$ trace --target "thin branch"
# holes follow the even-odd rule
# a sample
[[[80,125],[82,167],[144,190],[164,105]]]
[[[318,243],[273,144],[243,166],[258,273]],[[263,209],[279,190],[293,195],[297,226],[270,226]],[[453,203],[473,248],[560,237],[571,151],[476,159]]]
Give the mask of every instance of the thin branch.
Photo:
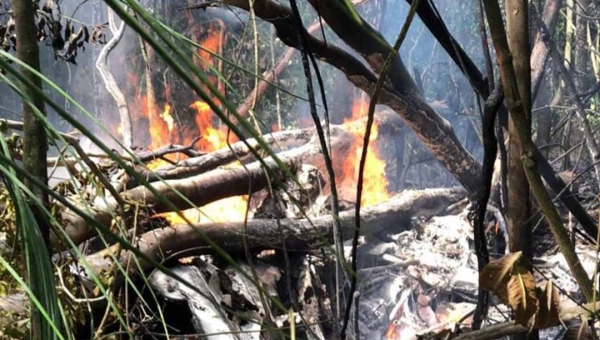
[[[338,218],[339,214],[339,202],[337,192],[336,180],[329,149],[330,144],[329,137],[329,125],[327,121],[326,131],[323,130],[316,108],[316,104],[309,61],[309,45],[307,42],[307,34],[303,25],[297,5],[296,0],[290,0],[290,4],[294,19],[294,24],[297,30],[298,48],[300,50],[302,58],[302,63],[306,79],[307,92],[309,97],[310,111],[316,129],[328,174],[331,191],[332,215],[334,218],[334,228],[333,232],[335,248],[339,259],[336,263],[336,286],[340,287],[340,279],[339,274],[341,270],[340,261],[345,261],[341,236],[341,225]],[[337,320],[339,320],[340,312],[340,307],[339,294],[336,294],[335,308]],[[312,59],[314,59],[312,52],[310,52]]]
[[[199,157],[207,154],[206,153],[195,150],[195,144],[202,138],[201,136],[194,139],[190,144],[186,145],[168,145],[155,150],[144,152],[138,154],[139,161],[145,163],[157,159],[163,159],[167,155],[175,153],[181,153],[189,157]]]
[[[482,130],[484,149],[484,156],[482,170],[482,188],[478,196],[473,209],[474,246],[478,261],[478,269],[480,273],[489,261],[489,259],[484,224],[486,209],[491,190],[494,165],[497,155],[497,146],[498,142],[495,133],[495,126],[497,113],[504,99],[504,94],[502,90],[502,86],[498,84],[485,103],[482,121]],[[477,306],[475,311],[473,325],[473,329],[479,329],[487,313],[489,293],[480,288],[479,290]]]
[[[353,238],[352,247],[352,271],[350,291],[349,295],[350,297],[347,304],[341,332],[341,339],[345,340],[347,327],[349,322],[352,303],[355,302],[354,294],[356,290],[357,282],[357,250],[360,233],[361,216],[360,215],[364,176],[364,172],[370,139],[371,132],[374,119],[375,109],[377,102],[392,66],[394,61],[410,27],[420,0],[416,0],[412,2],[406,19],[392,50],[388,55],[382,68],[376,85],[371,97],[369,104],[368,117],[366,129],[364,137],[357,182],[358,183],[357,190],[355,216],[355,223],[356,227]],[[355,308],[359,308],[358,303]]]
[[[117,104],[121,122],[121,127],[123,139],[123,143],[126,148],[130,148],[133,144],[133,134],[131,121],[131,117],[125,96],[119,88],[116,81],[108,68],[108,58],[110,53],[118,43],[122,37],[127,26],[124,21],[122,21],[117,31],[113,31],[113,37],[102,49],[96,62],[96,67],[103,79],[107,90],[111,95]],[[109,9],[109,19],[109,23],[114,23],[114,13]]]
[[[290,61],[294,55],[297,49],[289,47],[282,55],[277,63],[271,70],[267,71],[263,77],[254,88],[249,95],[245,98],[244,102],[237,107],[237,112],[242,116],[247,115],[254,106],[254,102],[264,94],[270,83],[272,83],[279,74],[288,66]]]

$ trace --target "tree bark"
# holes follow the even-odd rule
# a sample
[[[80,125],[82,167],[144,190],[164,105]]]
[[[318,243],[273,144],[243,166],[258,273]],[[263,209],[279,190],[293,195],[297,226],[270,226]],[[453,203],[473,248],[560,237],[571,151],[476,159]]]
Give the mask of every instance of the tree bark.
[[[139,236],[135,243],[140,251],[155,261],[161,261],[170,255],[190,249],[200,249],[211,254],[212,249],[207,249],[201,233],[216,243],[229,253],[244,252],[243,234],[246,238],[246,244],[252,252],[268,249],[280,249],[285,242],[287,251],[306,251],[317,250],[332,243],[333,217],[328,214],[308,220],[304,219],[297,220],[283,219],[279,221],[272,219],[249,219],[245,227],[243,222],[213,223],[203,223],[192,226],[182,225],[153,230]],[[408,190],[381,204],[361,209],[361,231],[364,227],[364,235],[371,235],[384,230],[396,229],[401,230],[407,227],[411,217],[418,216],[430,217],[438,214],[450,205],[462,200],[468,194],[461,188],[444,189]],[[115,245],[85,258],[96,273],[111,269],[113,264],[109,254],[118,255],[119,246]],[[350,239],[354,232],[354,210],[340,212],[339,218],[341,222],[343,239]],[[124,264],[134,255],[128,251],[120,251],[119,261]],[[142,261],[142,270],[150,269],[149,263]],[[130,265],[132,272],[139,270]]]
[[[513,118],[514,112],[509,119],[508,176],[508,209],[507,214],[509,242],[509,250],[513,252],[522,251],[527,262],[531,260],[533,255],[531,239],[531,230],[528,222],[530,214],[530,200],[529,185],[521,159],[523,152],[523,148],[517,127]],[[529,13],[527,0],[505,0],[508,44],[512,55],[518,88],[524,115],[523,120],[524,128],[531,132],[531,77],[529,47]]]
[[[46,184],[47,180],[46,157],[47,149],[46,134],[43,123],[37,116],[35,112],[36,109],[45,115],[44,100],[38,96],[28,86],[24,86],[23,90],[33,106],[24,102],[22,107],[23,121],[23,168]],[[37,32],[34,19],[35,9],[32,1],[21,0],[13,2],[13,8],[15,20],[15,30],[18,37],[17,57],[26,64],[35,70],[40,71],[39,52],[38,43],[36,37]],[[25,180],[25,184],[44,205],[48,207],[48,199],[41,189]],[[21,67],[20,72],[37,87],[42,88],[42,80],[27,69]],[[49,229],[47,223],[42,220],[38,220],[44,240],[48,245],[49,235]],[[33,205],[33,211],[38,209]]]
[[[529,135],[525,137],[531,140],[531,77],[529,39],[529,12],[527,0],[505,0],[507,35],[508,43],[513,59],[514,70],[522,109],[520,112],[510,112],[509,120],[508,175],[507,189],[508,195],[507,220],[509,251],[514,252],[522,251],[524,261],[528,267],[532,265],[533,249],[531,223],[529,223],[531,206],[529,183],[521,159],[524,151],[523,142],[524,136],[519,135],[523,130],[527,130]],[[538,332],[534,330],[529,334],[524,331],[513,336],[513,340],[523,340],[531,336],[532,340],[539,338]],[[520,123],[515,121],[515,115],[523,115]],[[508,89],[509,92],[515,89]],[[508,85],[504,81],[504,86]]]
[[[24,94],[31,103],[23,102],[22,108],[23,122],[23,153],[22,160],[24,170],[44,183],[48,180],[46,165],[47,148],[48,146],[43,121],[36,115],[36,109],[40,114],[45,115],[44,100],[38,96],[33,88],[23,84],[22,89]],[[34,2],[28,0],[16,0],[12,2],[15,22],[15,33],[18,38],[17,57],[34,70],[40,71],[39,51],[37,38],[37,27],[35,21],[36,10]],[[50,228],[44,212],[38,204],[49,207],[48,197],[41,188],[25,180],[24,184],[32,191],[34,197],[29,198],[28,202],[34,215],[40,230],[41,236],[49,249],[50,243]],[[49,323],[45,321],[38,308],[31,308],[32,318],[31,330],[34,338],[41,338],[47,336],[50,328]],[[34,294],[42,301],[46,298],[41,296],[43,290],[38,273],[29,271],[29,284]],[[42,80],[32,72],[21,66],[20,73],[36,87],[42,88]],[[49,317],[55,321],[56,315],[51,314]]]
[[[476,192],[479,186],[480,165],[464,148],[454,133],[450,124],[436,113],[424,100],[419,93],[414,82],[398,57],[394,61],[390,77],[391,81],[384,88],[378,102],[396,111],[442,164],[460,183],[472,193]],[[317,4],[313,2],[321,15],[334,31],[354,49],[363,56],[374,70],[380,70],[386,57],[391,51],[391,46],[367,23],[354,11],[350,2],[338,3],[331,1],[322,1]],[[341,70],[353,84],[367,93],[373,92],[377,79],[375,75],[361,62],[348,53],[337,47],[306,34],[308,47],[316,57]],[[253,3],[256,16],[275,25],[278,37],[286,44],[296,48],[300,45],[291,10],[287,7],[271,0],[258,0]],[[241,0],[225,0],[224,4],[248,10],[248,2]]]

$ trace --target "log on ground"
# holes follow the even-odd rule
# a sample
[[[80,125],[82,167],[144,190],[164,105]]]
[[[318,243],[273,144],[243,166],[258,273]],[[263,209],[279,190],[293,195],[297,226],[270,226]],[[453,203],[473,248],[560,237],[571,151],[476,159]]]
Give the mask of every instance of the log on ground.
[[[251,251],[258,251],[268,249],[281,249],[284,243],[288,251],[312,251],[331,245],[332,239],[333,218],[330,214],[309,220],[305,219],[293,220],[288,219],[276,220],[264,219],[248,220],[246,226],[241,222],[217,223],[202,223],[194,225],[181,225],[153,230],[139,236],[134,243],[141,252],[156,261],[161,261],[173,254],[187,255],[186,250],[195,249],[195,253],[213,253],[205,240],[210,239],[227,252],[244,252],[244,234]],[[411,217],[420,216],[430,217],[438,214],[451,205],[465,198],[467,192],[461,188],[441,189],[411,190],[403,192],[383,203],[362,209],[361,214],[361,234],[368,236],[386,230],[407,228]],[[86,257],[95,273],[112,269],[111,255],[119,254],[119,245],[114,245],[106,249]],[[350,239],[355,231],[354,210],[340,213],[343,239]],[[133,254],[128,251],[120,251],[119,262],[124,263],[130,260]],[[149,264],[141,260],[143,270],[149,269]]]
[[[270,174],[265,169],[258,161],[244,167],[240,166],[216,169],[206,173],[179,180],[171,180],[153,183],[153,189],[170,201],[171,205],[167,204],[146,187],[137,187],[122,193],[121,197],[129,202],[151,208],[154,213],[173,211],[172,207],[182,210],[204,205],[224,198],[252,193],[261,190],[267,185],[269,180],[276,182],[283,180],[284,176],[283,172],[272,159],[266,159]],[[61,221],[67,235],[77,244],[87,240],[95,234],[95,230],[84,218],[63,206]],[[113,215],[119,206],[116,199],[112,197],[104,199],[96,199],[92,209],[88,209],[88,203],[81,204],[73,203],[84,211],[88,211],[93,218],[104,226],[110,226]],[[292,172],[296,167],[292,159],[288,158],[283,161]],[[53,246],[58,249],[64,249],[65,245],[59,243],[56,235],[53,235]]]
[[[139,169],[138,173],[149,182],[171,179],[180,179],[200,174],[231,163],[240,160],[244,161],[255,160],[251,155],[250,147],[262,151],[256,139],[249,139],[234,143],[227,147],[197,157],[193,157],[176,164],[163,167],[155,170]],[[276,152],[289,151],[310,144],[319,145],[316,134],[316,128],[312,128],[284,131],[263,135],[263,140]],[[366,124],[366,118],[361,118],[345,124],[331,126],[333,144],[332,148],[334,153],[338,152],[337,148],[353,141],[355,137],[348,134],[349,130],[364,131]],[[397,134],[404,126],[400,116],[389,110],[382,110],[375,115],[375,123],[379,128],[379,135],[391,136]],[[131,179],[127,184],[128,189],[138,185],[137,181]],[[317,163],[323,163],[323,160],[313,160]],[[304,163],[315,165],[309,161]],[[320,170],[325,171],[324,167]]]

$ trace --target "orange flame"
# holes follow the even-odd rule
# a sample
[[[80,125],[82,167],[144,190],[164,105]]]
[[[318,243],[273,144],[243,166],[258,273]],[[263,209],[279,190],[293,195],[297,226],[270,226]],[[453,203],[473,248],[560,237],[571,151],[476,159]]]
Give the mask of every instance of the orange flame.
[[[204,101],[195,101],[186,106],[195,111],[194,120],[195,126],[180,126],[174,115],[180,108],[172,100],[172,87],[165,85],[162,102],[152,95],[141,93],[138,77],[130,73],[127,78],[136,89],[136,95],[131,104],[133,114],[137,114],[138,118],[148,122],[148,147],[153,150],[169,144],[176,143],[188,145],[199,136],[203,137],[194,145],[203,151],[210,152],[223,148],[236,141],[234,134],[228,132],[224,126],[217,126],[212,108]],[[378,134],[378,128],[375,124],[372,131],[364,175],[362,202],[363,206],[373,205],[389,199],[388,185],[385,173],[385,161],[379,157],[379,152],[374,144]],[[186,219],[193,223],[203,221],[213,221],[218,222],[243,220],[246,216],[248,196],[238,196],[217,201],[197,209],[190,209],[182,212]],[[350,150],[339,163],[342,168],[338,173],[341,187],[356,188],[359,164],[363,146],[364,126],[345,122],[347,129],[354,137]],[[194,61],[204,69],[217,64],[211,53],[219,53],[224,41],[223,32],[212,24],[204,34],[206,38],[198,42],[205,49],[198,49]],[[358,97],[352,104],[352,120],[365,116],[368,110],[368,100]],[[185,223],[185,219],[174,213],[161,214],[173,224]],[[153,169],[169,164],[164,160],[158,160],[149,165]],[[223,91],[217,78],[209,77],[210,81]]]
[[[206,68],[206,65],[214,66],[215,64],[211,54],[217,53],[221,46],[222,40],[222,35],[221,31],[215,28],[213,24],[210,24],[208,31],[208,35],[200,45],[204,48],[199,49],[198,54],[200,61],[199,67]]]
[[[164,111],[159,116],[162,122],[155,120],[150,120],[150,116],[154,118],[154,114],[149,114],[149,131],[151,138],[151,148],[156,149],[157,147],[164,146],[169,143],[173,132],[175,128],[175,121],[171,114],[171,107],[169,104],[165,104]],[[170,164],[167,160],[161,159],[156,159],[148,163],[147,167],[151,170],[157,169]],[[176,155],[167,155],[164,157],[171,160],[175,160]]]
[[[388,191],[388,183],[385,171],[386,162],[380,158],[378,150],[374,143],[378,136],[378,128],[377,124],[373,124],[369,140],[370,140],[365,165],[363,177],[363,189],[361,199],[361,206],[365,207],[383,202],[390,198],[390,194]],[[363,143],[366,126],[362,125],[349,123],[354,120],[367,115],[369,103],[367,99],[363,97],[359,97],[352,103],[352,118],[344,121],[346,128],[354,137],[353,143],[342,165],[340,180],[342,188],[355,189],[357,185],[360,161],[363,150]]]
[[[171,107],[172,106],[167,103],[163,112],[160,116],[161,119],[167,124],[167,128],[170,135],[173,131],[175,122],[173,117],[171,114]]]
[[[226,129],[216,128],[213,124],[214,113],[206,102],[198,101],[194,102],[188,106],[196,111],[194,119],[196,126],[190,127],[179,127],[173,115],[172,88],[167,84],[164,90],[165,103],[159,104],[152,94],[144,94],[140,92],[139,79],[135,74],[131,73],[127,75],[129,83],[137,89],[135,99],[131,105],[133,114],[138,114],[138,119],[148,120],[148,147],[152,150],[174,143],[181,143],[188,145],[199,136],[203,136],[195,146],[204,151],[210,152],[227,146],[228,133]],[[219,222],[228,221],[243,220],[245,216],[247,207],[247,196],[241,196],[228,198],[209,204],[198,209],[191,209],[181,212],[192,223],[206,220]],[[204,69],[215,65],[211,53],[218,53],[224,39],[222,30],[217,29],[211,24],[205,34],[206,38],[198,43],[204,48],[198,48],[196,61],[198,65]],[[175,213],[160,214],[173,224],[185,223],[185,219]],[[152,170],[169,164],[166,160],[158,159],[147,165]],[[166,156],[173,161],[182,155]],[[231,137],[229,143],[234,142],[234,134],[229,134]],[[216,84],[216,79],[210,79]],[[165,106],[161,111],[160,106]]]
[[[153,97],[139,94],[138,95],[134,102],[136,110],[141,116],[143,118],[147,119],[149,128],[150,144],[150,149],[154,150],[171,142],[171,131],[169,128],[168,124],[164,118],[165,114],[170,116],[170,105],[166,104],[164,111],[161,113],[156,104]]]

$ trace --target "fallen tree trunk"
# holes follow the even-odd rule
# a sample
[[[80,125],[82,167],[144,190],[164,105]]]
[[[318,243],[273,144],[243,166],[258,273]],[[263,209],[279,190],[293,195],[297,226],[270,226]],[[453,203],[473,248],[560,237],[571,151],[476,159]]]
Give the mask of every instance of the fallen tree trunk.
[[[153,184],[153,189],[165,198],[161,199],[146,187],[138,187],[121,193],[121,198],[132,204],[140,204],[151,209],[155,213],[173,211],[172,206],[182,210],[204,205],[228,197],[249,194],[261,190],[267,185],[269,180],[276,182],[283,180],[284,176],[282,171],[272,159],[266,159],[270,175],[260,163],[256,162],[243,167],[220,168],[206,173],[184,179],[159,182]],[[81,243],[94,235],[95,231],[81,216],[63,207],[61,221],[67,235],[77,244]],[[118,200],[113,197],[108,197],[104,199],[96,199],[91,210],[85,203],[81,210],[86,211],[97,221],[104,226],[110,226],[113,215],[118,207]],[[53,235],[52,241],[55,248],[62,249],[68,247],[66,243],[62,244],[58,243],[57,235]],[[295,168],[293,158],[284,158],[283,162],[290,168]],[[170,201],[171,205],[165,203],[165,199]],[[76,206],[82,205],[73,200]]]
[[[223,198],[252,193],[263,189],[268,183],[268,179],[260,163],[256,162],[241,166],[232,166],[215,169],[217,167],[235,160],[250,156],[249,148],[241,141],[228,148],[183,161],[184,166],[172,166],[156,171],[165,181],[151,183],[153,188],[172,204],[167,204],[154,195],[151,190],[143,186],[138,186],[120,193],[119,198],[131,204],[137,204],[151,208],[154,213],[174,211],[173,207],[182,210],[201,206]],[[276,133],[265,137],[275,144],[292,149],[277,154],[277,157],[289,166],[293,164],[311,164],[323,172],[326,168],[321,148],[313,129]],[[364,131],[366,118],[362,118],[345,124],[331,126],[331,149],[334,154],[345,155],[355,143],[357,138],[353,131]],[[81,243],[94,235],[95,231],[81,216],[64,208],[61,218],[67,235],[77,244]],[[119,200],[112,195],[104,199],[96,198],[89,213],[92,217],[104,226],[109,226],[119,205]],[[391,111],[384,111],[377,114],[375,122],[380,128],[380,134],[392,134],[403,128],[401,119]],[[283,174],[272,159],[266,158],[269,168],[276,174],[270,178],[272,184],[284,179]],[[89,210],[86,203],[80,203],[75,199],[71,200],[84,211]],[[53,235],[53,244],[57,245],[57,236]],[[65,245],[55,247],[59,249],[65,249]],[[255,144],[255,140],[249,140],[250,145]],[[204,172],[207,168],[212,170]]]
[[[171,205],[181,210],[197,207],[228,197],[253,193],[263,189],[269,182],[276,183],[284,179],[283,173],[271,158],[265,159],[273,173],[269,179],[260,163],[256,162],[242,166],[223,167],[193,176],[152,183],[153,188],[172,204],[167,204],[154,195],[151,190],[144,186],[139,186],[121,193],[120,197],[129,203],[150,207],[154,213],[159,213],[173,211]],[[278,154],[278,158],[290,167],[296,164],[311,164],[321,169],[325,168],[323,157],[320,146],[313,135],[313,140],[306,144]],[[77,244],[81,243],[94,235],[95,231],[81,216],[64,208],[61,218],[66,234]],[[110,196],[105,199],[96,198],[90,213],[94,219],[104,226],[110,226],[113,215],[118,207],[118,200]],[[332,150],[343,154],[347,152],[354,138],[346,129],[340,126],[332,126]],[[79,204],[75,203],[86,211],[86,204]],[[56,234],[52,242],[57,246]],[[66,244],[56,248],[61,249],[66,248]],[[190,167],[195,172],[197,167]]]
[[[280,249],[284,243],[288,251],[304,251],[317,250],[332,244],[333,216],[325,215],[310,220],[304,219],[295,220],[281,219],[278,224],[277,220],[271,219],[248,220],[246,226],[241,222],[213,223],[202,223],[194,225],[181,225],[153,230],[138,237],[134,243],[141,252],[157,262],[163,261],[171,255],[177,253],[185,256],[185,250],[197,249],[201,252],[210,253],[214,251],[207,247],[206,238],[210,239],[226,251],[231,253],[244,251],[244,234],[250,251],[258,251],[266,249]],[[466,197],[466,191],[461,188],[442,189],[410,190],[397,195],[386,202],[362,209],[361,214],[361,229],[364,235],[369,236],[386,229],[401,230],[408,227],[411,217],[419,216],[430,217],[438,214],[450,205],[455,203]],[[111,255],[116,256],[123,265],[135,255],[128,251],[121,251],[118,244],[86,257],[95,273],[111,269],[113,265]],[[339,216],[342,228],[343,239],[350,239],[354,232],[354,210],[341,212]],[[141,261],[142,271],[150,268],[149,263]],[[135,266],[131,266],[132,273],[136,271]]]
[[[251,154],[249,146],[255,149],[260,147],[254,138],[232,144],[228,147],[200,156],[187,159],[177,164],[164,167],[155,170],[141,169],[137,172],[150,182],[171,179],[180,179],[200,174],[239,160],[246,161],[250,159]],[[264,135],[263,138],[268,145],[278,152],[299,147],[308,143],[316,142],[316,128],[311,128],[277,132]],[[379,129],[379,135],[386,135],[391,136],[396,134],[405,126],[398,115],[388,110],[382,110],[375,115],[375,122]],[[339,146],[353,141],[351,135],[343,135],[349,128],[353,131],[364,131],[366,124],[366,118],[361,118],[354,121],[340,125],[335,125],[330,128],[335,130],[333,143]],[[126,188],[131,188],[138,185],[137,181],[130,180]],[[301,161],[305,163],[316,165],[312,162],[323,163],[315,159],[311,161]],[[334,145],[333,152],[339,152]],[[326,167],[319,167],[324,173]]]
[[[260,146],[255,139],[247,139],[246,142],[242,141],[232,144],[228,147],[206,154],[200,156],[187,159],[177,164],[164,167],[155,170],[139,169],[137,172],[149,182],[171,179],[179,179],[200,174],[239,160],[244,160],[251,154],[250,147],[259,150]],[[263,136],[264,141],[270,146],[275,149],[283,150],[299,146],[309,142],[314,133],[314,129],[298,129],[300,130],[284,131],[268,134]],[[132,178],[127,184],[127,188],[131,188],[140,184]]]

